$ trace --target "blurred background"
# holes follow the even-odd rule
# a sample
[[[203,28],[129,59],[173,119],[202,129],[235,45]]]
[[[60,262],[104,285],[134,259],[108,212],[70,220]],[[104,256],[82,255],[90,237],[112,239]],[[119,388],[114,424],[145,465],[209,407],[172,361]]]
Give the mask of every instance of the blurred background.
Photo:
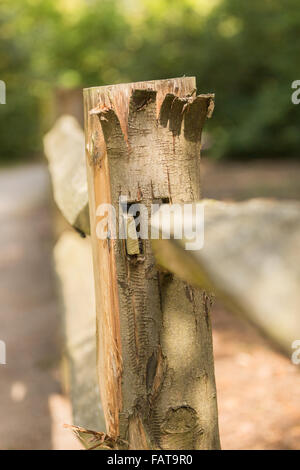
[[[1,108],[0,121],[1,143],[1,163],[30,159],[41,153],[41,136],[53,118],[55,98],[61,90],[76,90],[91,86],[190,75],[196,75],[199,91],[216,93],[216,111],[209,128],[214,144],[210,155],[219,158],[278,158],[297,157],[300,141],[298,129],[299,112],[296,106],[291,106],[291,83],[299,77],[299,39],[300,12],[297,0],[255,0],[248,2],[233,0],[15,0],[2,0],[0,8],[0,77],[7,83],[7,105]]]
[[[67,227],[54,208],[43,152],[43,137],[61,114],[73,114],[82,125],[82,88],[116,83],[196,75],[199,93],[216,93],[216,107],[213,117],[205,126],[202,178],[203,197],[240,200],[252,197],[300,198],[300,134],[299,130],[300,108],[291,102],[292,82],[300,78],[300,12],[298,0],[253,0],[249,2],[228,0],[0,0],[0,79],[6,83],[6,105],[0,105],[0,337],[7,345],[7,366],[0,365],[0,448],[75,448],[79,446],[69,431],[62,429],[62,423],[72,423],[71,409],[64,378],[61,311],[52,253],[54,243]],[[284,449],[300,448],[299,371],[250,327],[234,317],[217,302],[213,314],[216,373],[220,414],[220,429],[223,448]]]

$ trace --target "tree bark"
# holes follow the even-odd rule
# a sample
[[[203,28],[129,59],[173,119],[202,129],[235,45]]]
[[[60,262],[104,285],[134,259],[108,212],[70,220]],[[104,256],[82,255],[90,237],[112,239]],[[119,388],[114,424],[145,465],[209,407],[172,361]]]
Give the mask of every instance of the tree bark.
[[[143,203],[150,213],[151,203],[182,203],[198,200],[200,196],[200,155],[201,133],[204,122],[213,107],[213,95],[195,96],[195,78],[185,77],[177,79],[143,82],[85,89],[84,93],[86,148],[89,188],[90,214],[96,289],[98,345],[98,370],[101,395],[109,440],[114,440],[114,448],[123,447],[133,449],[219,449],[217,409],[209,304],[209,299],[205,292],[188,285],[172,275],[158,272],[152,252],[150,240],[143,240],[137,253],[137,245],[124,240],[108,238],[104,240],[97,238],[96,229],[101,218],[97,216],[97,207],[103,203],[111,203],[119,216],[119,195],[127,196],[129,203]],[[111,219],[108,228],[112,234]]]

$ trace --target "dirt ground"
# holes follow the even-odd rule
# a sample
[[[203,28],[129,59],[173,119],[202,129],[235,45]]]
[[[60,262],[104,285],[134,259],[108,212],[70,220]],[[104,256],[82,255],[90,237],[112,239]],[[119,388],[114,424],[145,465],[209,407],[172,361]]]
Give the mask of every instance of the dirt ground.
[[[221,444],[223,449],[300,449],[300,371],[298,366],[293,365],[290,360],[274,350],[269,343],[259,336],[255,330],[243,321],[225,310],[220,303],[216,302],[212,314],[215,366],[217,387]]]
[[[212,313],[213,334],[221,443],[223,449],[300,449],[300,366],[293,365],[290,360],[274,350],[270,344],[258,334],[256,330],[237,317],[226,311],[220,302],[216,301]],[[240,200],[259,197],[293,199],[300,199],[300,164],[294,161],[273,161],[229,162],[215,163],[204,159],[202,163],[202,191],[203,197],[225,200]]]
[[[61,318],[56,294],[52,260],[52,221],[49,206],[49,184],[45,168],[39,165],[0,171],[0,340],[5,341],[7,349],[7,365],[0,365],[0,449],[75,449],[81,447],[70,432],[63,428],[63,424],[72,422],[69,398],[62,393],[60,369],[61,345]],[[216,375],[221,439],[223,449],[300,449],[300,368],[276,351],[251,327],[225,310],[220,303],[216,302],[212,313]],[[248,164],[215,164],[204,161],[202,175],[203,196],[221,199],[242,199],[261,196],[272,197],[300,198],[300,164],[281,162],[269,164],[259,162]]]
[[[62,394],[59,374],[60,354],[60,314],[57,301],[52,263],[52,223],[49,208],[49,182],[44,166],[31,166],[0,171],[0,339],[6,343],[6,365],[0,365],[0,449],[70,449],[78,447],[76,441],[70,433],[63,428],[63,424],[72,422],[69,400]]]

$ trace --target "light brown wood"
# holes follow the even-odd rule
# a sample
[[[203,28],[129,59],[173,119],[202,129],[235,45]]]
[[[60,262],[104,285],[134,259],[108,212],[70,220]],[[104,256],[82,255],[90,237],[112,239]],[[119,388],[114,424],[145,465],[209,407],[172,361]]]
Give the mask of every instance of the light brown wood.
[[[200,196],[200,157],[201,133],[206,117],[212,113],[213,95],[195,95],[195,80],[192,76],[174,79],[134,83],[86,89],[84,93],[86,147],[89,189],[91,229],[95,275],[98,341],[98,367],[101,395],[108,435],[117,443],[126,442],[127,448],[156,449],[211,449],[219,447],[217,410],[210,319],[208,309],[209,301],[205,292],[192,288],[175,277],[161,273],[156,267],[149,240],[142,240],[141,254],[131,255],[126,250],[126,243],[119,239],[98,239],[96,229],[101,217],[97,216],[97,207],[103,203],[112,203],[119,218],[119,195],[127,196],[129,203],[143,203],[150,213],[151,204],[169,201],[181,203],[198,200]],[[112,233],[111,220],[108,227]]]
[[[56,204],[68,222],[76,229],[83,234],[90,234],[87,177],[86,172],[84,134],[83,130],[73,116],[69,115],[63,115],[58,119],[53,127],[44,137],[44,153],[48,160],[54,197]]]
[[[188,252],[185,247],[186,239],[160,239],[152,241],[153,250],[159,264],[193,285],[199,286],[217,294],[231,310],[238,313],[253,324],[290,358],[293,351],[293,344],[300,336],[300,203],[296,201],[281,201],[258,199],[240,202],[223,202],[205,199],[201,204],[205,212],[205,242],[202,249]],[[161,226],[153,221],[160,233]],[[183,227],[173,227],[172,236],[175,230]]]
[[[89,238],[82,239],[75,231],[66,230],[61,236],[54,248],[54,256],[55,266],[61,299],[64,330],[64,359],[65,371],[64,375],[70,395],[72,406],[73,424],[84,426],[90,429],[104,429],[104,419],[102,409],[99,402],[98,380],[96,370],[96,350],[95,319],[96,315],[92,259],[92,250]]]

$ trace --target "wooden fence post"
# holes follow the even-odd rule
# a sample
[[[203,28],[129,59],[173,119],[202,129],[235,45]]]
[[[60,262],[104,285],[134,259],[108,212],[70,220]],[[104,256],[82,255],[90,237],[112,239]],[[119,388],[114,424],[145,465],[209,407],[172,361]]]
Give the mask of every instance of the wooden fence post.
[[[206,117],[213,109],[213,95],[196,95],[195,80],[192,76],[174,79],[89,88],[84,91],[85,125],[91,230],[94,264],[97,312],[98,370],[101,395],[110,446],[114,448],[147,449],[219,449],[218,422],[209,306],[211,302],[205,292],[192,287],[172,275],[158,272],[152,252],[150,240],[143,240],[136,244],[113,237],[112,217],[108,218],[108,236],[104,241],[96,234],[105,214],[96,209],[102,204],[112,204],[118,218],[124,215],[124,223],[133,224],[127,209],[134,203],[143,203],[149,211],[152,203],[182,203],[199,200],[200,194],[199,166],[200,160],[201,133]],[[127,204],[119,204],[119,196],[127,196]]]

